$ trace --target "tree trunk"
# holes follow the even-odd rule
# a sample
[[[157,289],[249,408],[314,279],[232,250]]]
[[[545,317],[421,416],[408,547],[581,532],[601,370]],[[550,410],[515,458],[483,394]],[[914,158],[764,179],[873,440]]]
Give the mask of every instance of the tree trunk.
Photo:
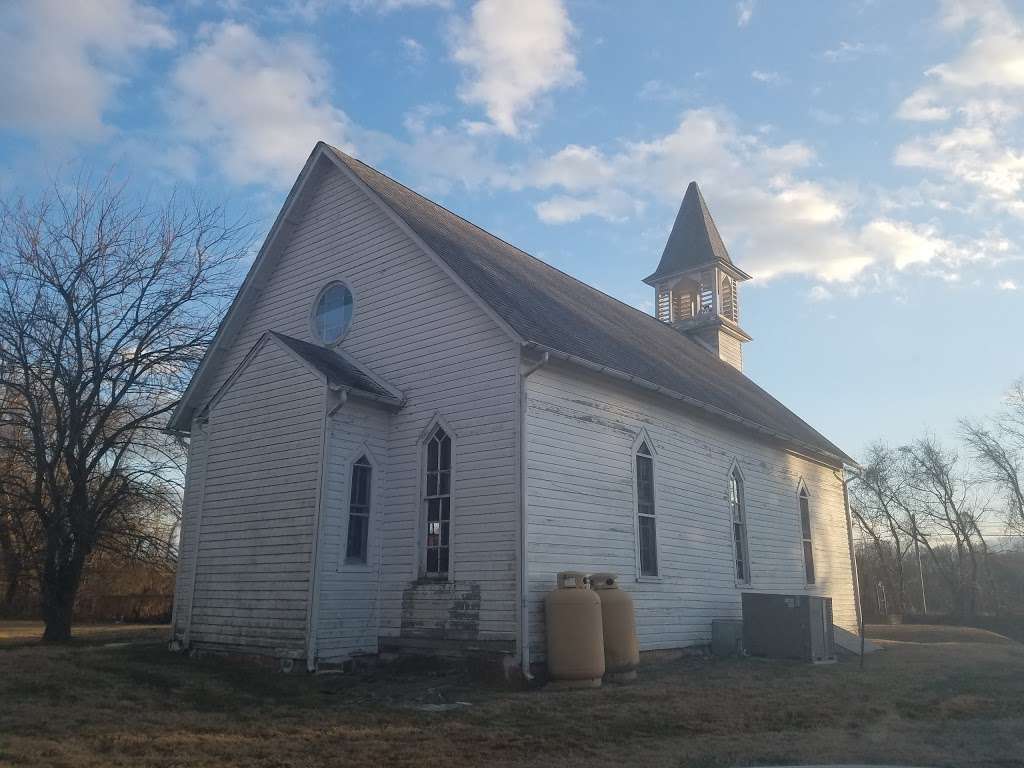
[[[15,601],[18,595],[20,584],[20,568],[8,564],[6,569],[5,583],[5,587],[2,606],[0,606],[0,615],[6,616],[14,614]]]
[[[82,574],[85,557],[76,551],[66,559],[60,556],[64,547],[58,547],[58,552],[47,553],[46,567],[42,571],[40,588],[41,600],[41,612],[45,625],[43,641],[60,642],[70,640],[71,636],[73,609]]]
[[[0,523],[0,554],[3,560],[5,589],[0,610],[0,615],[12,615],[15,601],[19,591],[22,568],[21,559],[14,548],[13,538]]]

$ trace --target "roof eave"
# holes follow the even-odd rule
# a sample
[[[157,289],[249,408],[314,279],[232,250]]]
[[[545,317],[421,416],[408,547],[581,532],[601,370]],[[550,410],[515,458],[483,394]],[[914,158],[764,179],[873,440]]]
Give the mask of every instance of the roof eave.
[[[642,378],[536,342],[525,342],[523,346],[547,353],[556,358],[638,386],[688,404],[714,416],[740,425],[745,428],[773,438],[808,456],[826,460],[829,465],[840,467],[844,465],[859,466],[856,461],[843,452],[836,453],[828,451],[713,405]]]
[[[258,286],[258,277],[263,271],[268,255],[285,234],[295,228],[295,222],[290,222],[289,218],[305,187],[319,159],[325,155],[327,145],[320,140],[314,147],[285,200],[270,230],[217,330],[200,363],[169,419],[167,429],[172,432],[187,433],[190,427],[188,423],[181,423],[209,370],[210,361],[219,353],[222,344],[240,320],[241,307]]]
[[[661,273],[656,271],[642,280],[647,284],[655,288],[660,283],[693,271],[701,270],[715,265],[740,282],[752,279],[752,276],[737,267],[733,263],[720,259],[714,259],[685,269]]]
[[[404,408],[408,401],[404,398],[397,398],[381,395],[355,387],[340,385],[332,385],[332,389],[336,391],[343,391],[349,396],[371,401],[387,406],[396,411]]]

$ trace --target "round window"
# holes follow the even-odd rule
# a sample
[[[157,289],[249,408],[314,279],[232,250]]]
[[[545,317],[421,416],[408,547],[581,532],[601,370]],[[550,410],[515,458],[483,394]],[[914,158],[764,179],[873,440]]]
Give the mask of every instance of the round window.
[[[314,309],[313,325],[316,336],[323,344],[332,344],[340,341],[350,327],[353,311],[353,297],[351,292],[345,284],[336,282],[329,285],[321,292]]]

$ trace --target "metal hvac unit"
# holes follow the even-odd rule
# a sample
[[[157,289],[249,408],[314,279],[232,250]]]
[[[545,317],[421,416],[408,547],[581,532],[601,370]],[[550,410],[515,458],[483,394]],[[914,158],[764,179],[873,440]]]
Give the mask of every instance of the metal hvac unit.
[[[807,595],[764,594],[745,592],[742,597],[744,650],[750,655],[820,662],[834,660],[835,654],[831,598]]]

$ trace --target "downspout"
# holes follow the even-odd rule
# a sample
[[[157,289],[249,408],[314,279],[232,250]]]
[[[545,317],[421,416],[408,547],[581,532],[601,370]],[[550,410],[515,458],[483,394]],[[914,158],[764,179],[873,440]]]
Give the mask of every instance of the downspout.
[[[858,567],[854,548],[852,518],[848,489],[848,485],[851,480],[846,478],[845,466],[841,471],[840,480],[842,484],[848,536],[848,544],[851,561],[857,622],[863,645],[864,626],[863,622]],[[863,659],[863,647],[862,648],[861,659]]]
[[[205,455],[201,470],[201,482],[195,522],[195,543],[190,570],[190,582],[187,621],[182,642],[183,648],[188,651],[191,647],[191,639],[194,611],[194,603],[198,573],[198,565],[201,543],[201,534],[203,511],[205,503],[205,496],[210,437],[209,420],[205,416],[194,419],[194,430],[203,436]],[[190,453],[193,447],[194,438],[190,438]]]
[[[333,417],[347,401],[347,390],[329,385],[325,388],[320,453],[320,463],[316,504],[312,530],[310,580],[307,598],[306,635],[306,666],[308,672],[316,672],[319,635],[319,612],[320,552],[321,524],[326,497],[326,482],[328,467],[329,434]],[[338,396],[338,403],[331,407],[330,394]]]
[[[529,597],[527,536],[528,532],[527,485],[527,463],[528,457],[527,424],[527,378],[549,362],[550,354],[544,351],[539,362],[535,363],[520,374],[520,394],[519,401],[520,427],[519,431],[520,453],[520,478],[519,587],[520,598],[518,643],[520,658],[520,668],[524,677],[528,681],[533,679],[530,669],[529,632]]]

